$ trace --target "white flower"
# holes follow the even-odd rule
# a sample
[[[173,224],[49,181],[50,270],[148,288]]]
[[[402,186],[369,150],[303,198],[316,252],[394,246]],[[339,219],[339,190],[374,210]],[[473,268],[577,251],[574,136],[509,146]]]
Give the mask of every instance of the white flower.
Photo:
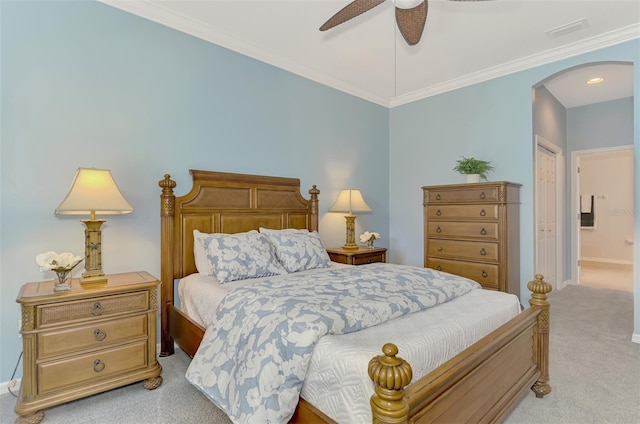
[[[59,271],[70,270],[83,260],[83,258],[67,252],[59,254],[49,250],[48,252],[42,253],[36,256],[36,261],[39,266],[41,271],[50,271],[48,270]]]
[[[361,235],[360,236],[360,241],[362,242],[366,242],[378,239],[382,237],[376,232],[372,232],[366,231]]]

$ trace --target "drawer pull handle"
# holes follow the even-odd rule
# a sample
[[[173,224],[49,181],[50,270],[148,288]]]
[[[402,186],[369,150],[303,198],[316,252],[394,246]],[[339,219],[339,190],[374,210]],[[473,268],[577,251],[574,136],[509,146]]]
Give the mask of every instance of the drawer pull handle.
[[[94,332],[95,340],[98,341],[102,341],[106,339],[107,335],[106,331],[104,331],[100,329],[95,329]]]
[[[436,230],[437,233],[441,233],[442,232],[441,227],[438,226]]]
[[[482,270],[482,277],[486,278],[488,275],[488,273],[484,270]]]
[[[106,366],[104,362],[103,363],[100,359],[96,359],[94,362],[94,366],[93,368],[94,372],[100,372],[104,370]]]
[[[486,235],[487,233],[487,232],[483,227],[480,232],[481,235]]]
[[[436,195],[436,200],[441,200],[441,195],[439,194]]]
[[[99,316],[103,314],[104,312],[104,310],[100,302],[95,302],[92,309],[91,314],[94,316]]]
[[[441,252],[442,250],[443,252],[443,246],[442,248],[441,246],[437,248],[437,251]]]
[[[441,265],[437,265],[436,269],[439,271],[442,271],[442,269]]]
[[[486,252],[485,248],[482,248],[480,251],[480,255],[485,256],[487,252]]]
[[[486,212],[483,208],[480,212],[480,216],[484,216],[482,217],[486,216]]]
[[[479,195],[480,199],[485,199],[486,197],[485,193],[483,192],[481,192],[480,197]]]
[[[442,214],[441,210],[438,209],[436,212],[437,217],[438,216],[441,216]]]

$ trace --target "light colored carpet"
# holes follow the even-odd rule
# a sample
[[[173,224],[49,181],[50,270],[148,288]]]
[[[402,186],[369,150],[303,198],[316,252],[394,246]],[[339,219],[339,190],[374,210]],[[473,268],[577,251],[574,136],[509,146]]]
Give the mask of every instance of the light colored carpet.
[[[640,422],[640,345],[631,342],[633,311],[633,293],[579,286],[569,286],[563,290],[551,293],[550,378],[553,393],[539,400],[530,392],[506,419],[505,424],[581,424],[590,423],[635,424]],[[99,424],[198,423],[229,424],[228,418],[183,378],[190,359],[184,353],[179,352],[172,356],[159,359],[163,367],[164,384],[154,391],[148,391],[136,384],[45,410],[44,424]],[[0,423],[13,423],[16,417],[13,411],[16,399],[9,394],[2,394],[0,398]]]

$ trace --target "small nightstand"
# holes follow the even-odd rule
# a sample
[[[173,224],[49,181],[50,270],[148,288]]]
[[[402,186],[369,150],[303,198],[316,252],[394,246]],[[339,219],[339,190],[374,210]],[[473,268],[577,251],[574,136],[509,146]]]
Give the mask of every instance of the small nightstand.
[[[336,248],[326,249],[332,262],[354,265],[361,265],[378,262],[386,262],[386,248],[371,248],[361,247],[357,250],[345,250],[341,248]]]
[[[44,418],[43,409],[146,379],[143,386],[148,389],[156,389],[162,382],[161,369],[156,356],[156,330],[158,289],[159,281],[146,271],[107,275],[109,281],[100,287],[83,288],[77,279],[72,280],[70,291],[53,292],[54,281],[35,282],[23,285],[16,301],[21,304],[22,317],[23,365],[23,378],[15,411],[19,416],[15,422],[36,424]]]

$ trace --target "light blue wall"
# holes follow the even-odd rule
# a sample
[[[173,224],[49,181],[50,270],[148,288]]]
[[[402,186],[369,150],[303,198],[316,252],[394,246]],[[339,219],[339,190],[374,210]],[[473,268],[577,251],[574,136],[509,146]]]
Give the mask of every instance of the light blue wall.
[[[388,244],[388,110],[162,26],[96,2],[32,1],[26,2],[1,2],[2,78],[0,253],[0,382],[8,382],[21,349],[18,333],[19,307],[15,300],[21,284],[53,277],[39,271],[34,256],[48,250],[84,253],[84,227],[77,217],[59,217],[52,213],[64,197],[79,166],[109,168],[135,211],[129,215],[108,217],[103,229],[103,266],[106,273],[146,270],[159,276],[159,189],[156,182],[169,172],[178,183],[176,194],[185,194],[191,186],[188,168],[299,177],[306,196],[311,184],[318,184],[320,195],[321,236],[328,247],[344,244],[345,223],[342,215],[326,213],[342,187],[360,188],[374,213],[357,217],[357,234],[368,228],[381,233],[383,247]]]
[[[634,120],[633,97],[627,98],[567,109],[567,125],[568,151],[584,150],[627,145],[633,144],[634,136]]]
[[[390,260],[416,265],[422,265],[422,196],[421,187],[425,185],[463,182],[463,177],[450,170],[461,155],[473,156],[492,161],[497,171],[490,174],[490,179],[514,181],[523,184],[521,191],[521,293],[527,293],[526,284],[533,276],[533,245],[533,153],[532,88],[551,75],[580,64],[603,61],[624,61],[634,63],[633,138],[636,154],[636,211],[640,210],[639,160],[637,160],[640,142],[640,98],[638,94],[640,85],[640,40],[636,39],[628,42],[534,68],[397,107],[390,111],[390,168]],[[635,286],[635,336],[640,343],[640,283],[636,275]],[[640,227],[640,214],[635,213],[636,241]],[[636,260],[640,255],[637,242],[635,249]],[[522,300],[528,301],[526,294]]]

